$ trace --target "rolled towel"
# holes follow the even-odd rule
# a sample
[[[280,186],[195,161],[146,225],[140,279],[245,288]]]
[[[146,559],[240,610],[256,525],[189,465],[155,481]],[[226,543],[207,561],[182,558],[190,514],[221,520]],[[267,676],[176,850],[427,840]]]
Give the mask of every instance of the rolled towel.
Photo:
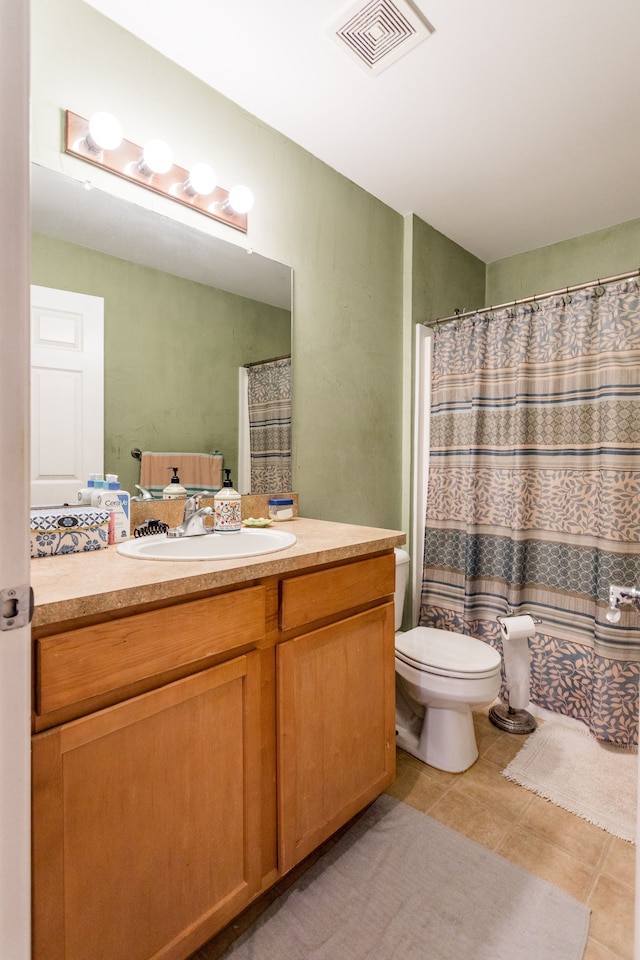
[[[167,486],[172,476],[172,468],[177,467],[180,481],[190,495],[209,491],[212,495],[222,488],[223,455],[219,453],[210,454],[198,453],[153,452],[146,451],[141,454],[140,485],[148,489],[154,497],[161,497],[163,489]]]

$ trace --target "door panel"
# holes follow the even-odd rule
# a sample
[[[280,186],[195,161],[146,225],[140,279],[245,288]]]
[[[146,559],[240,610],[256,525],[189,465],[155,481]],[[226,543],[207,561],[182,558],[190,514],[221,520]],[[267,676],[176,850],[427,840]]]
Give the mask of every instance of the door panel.
[[[31,505],[40,506],[75,502],[78,489],[86,484],[89,472],[102,472],[104,439],[103,362],[103,298],[35,286],[31,286]]]
[[[385,789],[395,776],[395,680],[393,604],[388,603],[277,646],[279,702],[279,812],[281,869],[290,869]]]
[[[0,417],[1,427],[0,464],[4,495],[0,500],[0,589],[5,590],[29,584],[28,497],[26,478],[28,469],[29,271],[29,4],[21,0],[3,0],[0,34],[0,129],[10,133],[10,142],[0,154],[0,379]],[[7,627],[0,635],[0,957],[15,960],[30,960],[30,758],[29,725],[31,677],[30,626],[8,627],[6,606],[0,613]]]
[[[252,653],[34,737],[34,960],[174,960],[187,957],[244,907],[260,884],[260,754],[259,655]]]

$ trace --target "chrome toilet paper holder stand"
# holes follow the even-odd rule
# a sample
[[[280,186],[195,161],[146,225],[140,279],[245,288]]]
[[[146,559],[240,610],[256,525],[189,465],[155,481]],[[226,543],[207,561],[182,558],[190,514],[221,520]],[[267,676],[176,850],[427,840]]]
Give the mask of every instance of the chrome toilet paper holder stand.
[[[491,707],[488,716],[491,723],[500,729],[513,734],[528,734],[534,731],[537,726],[535,718],[525,709],[516,710],[508,704],[500,703]],[[502,629],[504,629],[504,620],[509,617],[514,616],[514,611],[508,608],[506,615],[498,615],[496,619]],[[530,613],[522,612],[521,616],[530,616],[536,625],[541,624],[543,620]]]

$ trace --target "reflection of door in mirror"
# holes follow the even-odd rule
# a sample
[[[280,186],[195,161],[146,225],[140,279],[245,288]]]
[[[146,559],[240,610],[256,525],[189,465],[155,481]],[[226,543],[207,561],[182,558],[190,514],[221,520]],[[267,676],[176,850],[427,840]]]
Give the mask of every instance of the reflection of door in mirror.
[[[33,285],[31,289],[31,504],[35,507],[77,502],[77,491],[86,484],[89,473],[103,472],[104,428],[103,403],[103,298]]]

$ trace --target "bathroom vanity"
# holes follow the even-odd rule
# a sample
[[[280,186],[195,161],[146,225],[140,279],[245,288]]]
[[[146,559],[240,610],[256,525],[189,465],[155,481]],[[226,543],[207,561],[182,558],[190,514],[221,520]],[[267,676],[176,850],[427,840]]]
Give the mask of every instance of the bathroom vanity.
[[[296,519],[296,546],[264,557],[231,561],[169,562],[132,560],[110,550],[33,560],[32,577],[36,604],[34,618],[33,814],[34,960],[178,960],[193,952],[387,787],[395,773],[394,686],[394,548],[405,541],[401,532]]]

